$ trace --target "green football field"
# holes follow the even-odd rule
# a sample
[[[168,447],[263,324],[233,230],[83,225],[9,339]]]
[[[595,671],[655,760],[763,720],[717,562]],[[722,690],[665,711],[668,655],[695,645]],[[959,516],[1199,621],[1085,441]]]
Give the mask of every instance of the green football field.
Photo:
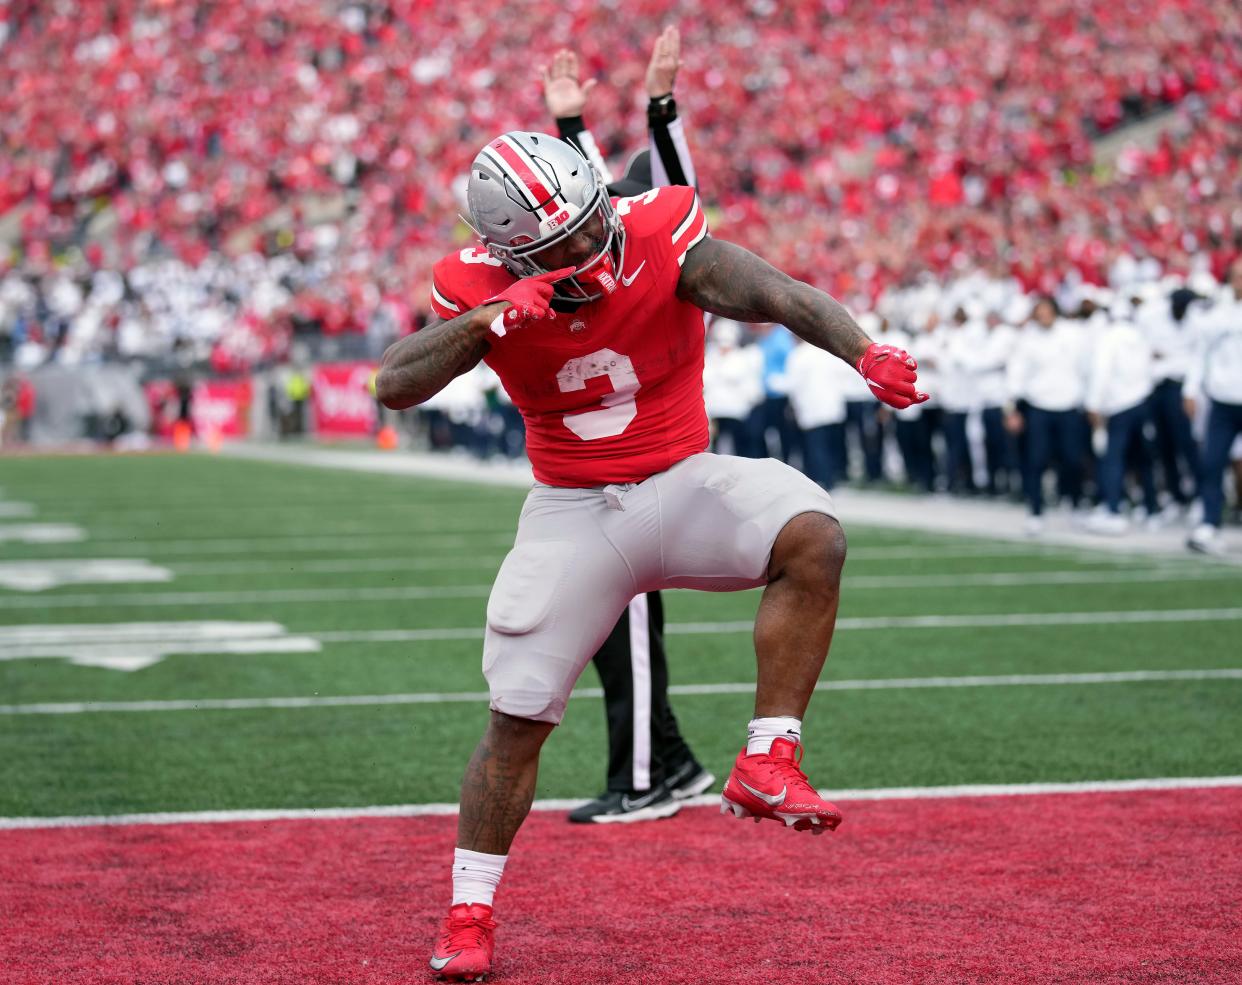
[[[0,467],[0,817],[455,802],[460,773],[487,716],[479,654],[487,591],[512,537],[523,494],[520,490],[195,456],[9,458]],[[830,789],[1242,775],[1242,568],[1189,557],[1147,558],[847,525],[850,543],[839,630],[805,729],[809,773]],[[754,661],[748,628],[759,594],[666,594],[674,705],[687,737],[704,763],[721,775],[744,740]],[[603,707],[590,669],[543,758],[539,797],[590,797],[603,786]],[[5,537],[5,526],[78,526],[83,540],[62,532]]]

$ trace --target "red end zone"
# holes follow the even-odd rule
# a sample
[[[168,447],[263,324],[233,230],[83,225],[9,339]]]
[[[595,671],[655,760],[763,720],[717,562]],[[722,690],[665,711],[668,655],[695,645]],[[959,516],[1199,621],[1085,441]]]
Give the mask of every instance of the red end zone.
[[[853,803],[839,832],[817,838],[693,808],[668,821],[635,826],[571,827],[558,815],[534,814],[520,836],[499,897],[496,981],[519,983],[1050,983],[1242,982],[1242,788]],[[89,983],[95,985],[403,983],[429,980],[425,959],[448,898],[447,866],[456,819],[432,817],[60,829],[0,832],[0,948],[4,983]]]

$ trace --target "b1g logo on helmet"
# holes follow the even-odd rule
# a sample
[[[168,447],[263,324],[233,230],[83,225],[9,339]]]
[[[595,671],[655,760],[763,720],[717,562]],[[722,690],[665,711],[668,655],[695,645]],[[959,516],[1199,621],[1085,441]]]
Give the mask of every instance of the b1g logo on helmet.
[[[541,237],[549,234],[573,221],[580,213],[581,209],[572,203],[567,203],[562,209],[553,215],[543,219],[540,223]]]

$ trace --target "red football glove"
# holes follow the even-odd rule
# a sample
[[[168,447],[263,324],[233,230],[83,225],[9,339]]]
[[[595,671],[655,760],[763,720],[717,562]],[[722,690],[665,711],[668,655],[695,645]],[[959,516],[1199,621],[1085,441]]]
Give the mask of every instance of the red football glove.
[[[858,362],[856,369],[863,377],[873,394],[883,402],[898,409],[902,409],[927,400],[930,396],[915,389],[917,363],[907,352],[894,346],[872,343]]]
[[[487,304],[504,302],[511,305],[494,319],[490,327],[492,332],[501,337],[509,330],[533,321],[545,318],[555,319],[556,315],[550,306],[554,283],[572,274],[576,268],[568,267],[558,270],[518,280],[504,291],[482,303]]]

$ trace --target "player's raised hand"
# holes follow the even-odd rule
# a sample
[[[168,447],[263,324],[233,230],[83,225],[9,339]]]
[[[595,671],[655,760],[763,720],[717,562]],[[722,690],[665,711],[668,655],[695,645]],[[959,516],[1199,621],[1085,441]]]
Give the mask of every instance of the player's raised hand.
[[[560,49],[553,55],[551,64],[542,66],[541,71],[545,104],[555,119],[582,116],[590,92],[597,82],[592,78],[581,84],[579,80],[579,63],[576,53],[568,49]]]
[[[547,318],[554,321],[556,314],[551,305],[555,282],[573,274],[575,268],[571,266],[516,281],[502,292],[485,301],[484,305],[503,303],[510,305],[493,319],[489,329],[501,338],[509,331],[531,322]]]
[[[930,395],[919,391],[915,388],[917,363],[906,351],[895,346],[872,343],[858,362],[856,369],[863,377],[872,392],[878,399],[895,408],[902,409],[927,400]]]
[[[646,85],[648,96],[653,99],[668,95],[673,92],[676,77],[680,64],[680,38],[678,28],[669,24],[661,33],[656,40],[646,72]]]

